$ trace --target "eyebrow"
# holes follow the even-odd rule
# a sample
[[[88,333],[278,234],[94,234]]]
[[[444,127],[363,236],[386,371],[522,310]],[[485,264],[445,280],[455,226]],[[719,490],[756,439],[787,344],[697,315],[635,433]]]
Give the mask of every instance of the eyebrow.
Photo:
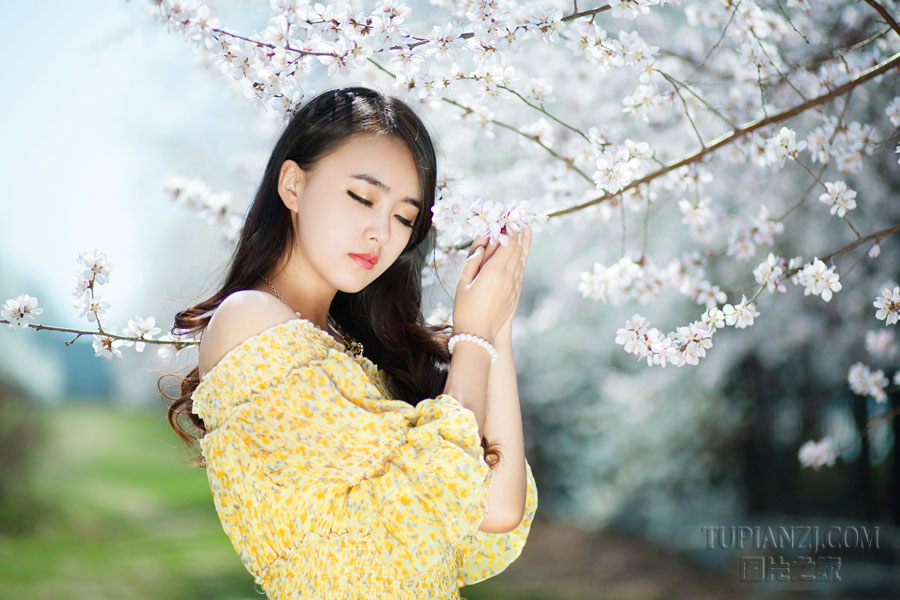
[[[391,188],[370,174],[363,173],[361,174],[355,174],[350,177],[361,180],[362,180],[377,187],[385,193],[389,193]],[[420,211],[422,205],[421,201],[415,198],[409,197],[405,197],[402,201],[416,206]]]

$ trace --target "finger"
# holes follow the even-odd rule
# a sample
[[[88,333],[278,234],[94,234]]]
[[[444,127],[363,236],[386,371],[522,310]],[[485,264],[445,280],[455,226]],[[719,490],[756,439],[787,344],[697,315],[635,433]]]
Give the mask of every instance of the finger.
[[[486,247],[488,240],[487,236],[478,236],[473,240],[469,249],[468,256],[471,256],[474,252],[479,246]]]
[[[478,247],[465,261],[460,277],[460,283],[469,284],[474,279],[478,272],[483,261],[484,251],[483,247]]]
[[[500,246],[500,244],[495,244],[491,243],[486,245],[485,249],[486,249],[485,261],[495,254]]]

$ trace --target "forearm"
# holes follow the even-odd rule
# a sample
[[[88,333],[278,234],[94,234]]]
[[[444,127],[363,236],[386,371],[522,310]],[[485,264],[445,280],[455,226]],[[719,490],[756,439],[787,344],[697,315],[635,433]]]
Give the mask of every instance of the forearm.
[[[494,471],[493,480],[489,494],[489,505],[506,507],[512,521],[519,522],[523,514],[526,497],[526,476],[523,431],[515,365],[511,340],[506,336],[502,336],[496,346],[499,355],[497,361],[490,367],[487,386],[487,412],[484,428],[484,435],[489,443],[497,442],[502,457]]]
[[[484,435],[487,409],[487,388],[491,356],[485,349],[471,342],[461,341],[454,348],[444,389],[444,393],[454,397],[460,404],[474,413],[478,427],[479,440]]]

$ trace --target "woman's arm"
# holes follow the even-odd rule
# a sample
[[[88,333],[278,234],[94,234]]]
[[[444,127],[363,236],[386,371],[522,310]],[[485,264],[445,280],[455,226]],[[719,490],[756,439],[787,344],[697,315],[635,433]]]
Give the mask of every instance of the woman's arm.
[[[487,387],[488,403],[484,429],[484,435],[489,443],[498,442],[502,457],[493,474],[493,480],[488,497],[490,506],[501,506],[506,508],[507,516],[506,531],[511,531],[521,523],[525,509],[526,491],[526,472],[524,450],[523,431],[515,365],[511,339],[510,319],[497,336],[495,346],[499,355],[497,360],[490,368]]]

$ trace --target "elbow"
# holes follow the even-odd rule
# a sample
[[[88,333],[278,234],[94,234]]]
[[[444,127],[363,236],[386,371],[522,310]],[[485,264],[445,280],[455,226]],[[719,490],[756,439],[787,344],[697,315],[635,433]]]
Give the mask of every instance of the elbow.
[[[500,514],[488,514],[479,526],[479,530],[488,533],[508,533],[516,529],[521,523],[524,517],[524,506],[522,509],[517,511],[506,511]]]

